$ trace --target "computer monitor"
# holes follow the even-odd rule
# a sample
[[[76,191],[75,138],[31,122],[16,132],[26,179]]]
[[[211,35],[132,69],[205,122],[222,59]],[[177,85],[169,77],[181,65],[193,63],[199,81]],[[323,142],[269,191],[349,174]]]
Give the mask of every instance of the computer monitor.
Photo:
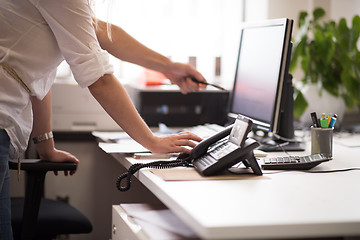
[[[248,117],[253,120],[254,130],[262,130],[267,133],[272,132],[271,144],[264,144],[264,140],[260,149],[271,151],[279,151],[285,148],[279,148],[280,144],[288,150],[303,150],[294,140],[293,113],[293,98],[292,77],[288,71],[289,64],[291,53],[291,39],[293,23],[291,19],[284,18],[280,19],[265,20],[257,23],[248,23],[244,24],[241,30],[241,36],[235,78],[230,104],[229,117],[234,117],[240,114]]]

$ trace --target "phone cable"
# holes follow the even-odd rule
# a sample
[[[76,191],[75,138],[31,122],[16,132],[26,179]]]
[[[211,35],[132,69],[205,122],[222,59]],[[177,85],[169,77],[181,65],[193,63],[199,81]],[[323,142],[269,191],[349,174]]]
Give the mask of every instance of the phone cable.
[[[131,183],[131,179],[132,175],[136,173],[138,171],[143,168],[152,168],[161,169],[177,167],[193,167],[193,166],[190,162],[190,157],[183,159],[178,159],[170,161],[155,161],[148,163],[137,163],[130,166],[127,172],[124,173],[119,176],[116,182],[116,186],[119,191],[126,191],[130,189]],[[121,183],[125,178],[126,180],[125,186],[122,186]]]

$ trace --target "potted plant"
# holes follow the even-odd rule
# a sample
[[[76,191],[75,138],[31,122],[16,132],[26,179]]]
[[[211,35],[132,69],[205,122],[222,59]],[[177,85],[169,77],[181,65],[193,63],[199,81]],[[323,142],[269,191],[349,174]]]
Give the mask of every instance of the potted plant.
[[[317,8],[313,11],[312,18],[305,12],[299,13],[298,25],[299,29],[298,34],[294,40],[294,45],[292,51],[292,57],[290,65],[290,72],[294,71],[296,67],[300,64],[304,76],[301,80],[302,86],[311,84],[316,86],[317,93],[321,96],[325,91],[333,96],[343,99],[347,108],[351,109],[355,106],[360,106],[360,54],[357,46],[360,32],[360,17],[357,15],[352,18],[352,26],[349,28],[344,17],[337,22],[324,20],[325,12],[322,8]],[[308,103],[303,93],[301,88],[295,87],[294,112],[295,117],[300,118],[308,106]]]

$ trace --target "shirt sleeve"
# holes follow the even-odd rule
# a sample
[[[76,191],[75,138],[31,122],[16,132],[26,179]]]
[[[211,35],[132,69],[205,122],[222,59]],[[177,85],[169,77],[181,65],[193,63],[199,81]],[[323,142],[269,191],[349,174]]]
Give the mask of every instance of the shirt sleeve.
[[[55,37],[61,52],[69,65],[78,84],[82,87],[87,87],[93,83],[105,74],[113,74],[113,67],[110,62],[109,57],[109,53],[101,48],[96,36],[95,29],[92,23],[91,10],[87,0],[30,0],[39,11],[51,29]]]

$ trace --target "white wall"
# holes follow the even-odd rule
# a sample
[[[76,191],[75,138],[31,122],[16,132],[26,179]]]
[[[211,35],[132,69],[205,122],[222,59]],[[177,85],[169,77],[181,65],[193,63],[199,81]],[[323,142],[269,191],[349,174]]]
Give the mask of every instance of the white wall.
[[[330,13],[331,19],[337,20],[343,17],[347,19],[347,23],[350,24],[354,15],[360,15],[360,1],[358,0],[340,0],[342,1],[336,0],[330,0],[330,5],[331,5],[330,9]]]

